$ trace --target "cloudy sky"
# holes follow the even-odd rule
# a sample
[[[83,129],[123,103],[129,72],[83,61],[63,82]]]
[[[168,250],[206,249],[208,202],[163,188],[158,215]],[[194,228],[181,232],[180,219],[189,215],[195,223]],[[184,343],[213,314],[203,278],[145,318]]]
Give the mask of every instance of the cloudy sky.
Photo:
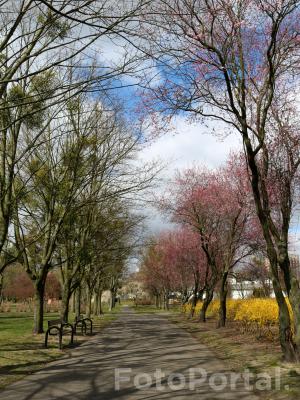
[[[235,150],[240,149],[241,144],[238,135],[230,135],[221,139],[214,136],[208,132],[207,128],[200,124],[201,123],[192,125],[183,118],[177,118],[174,123],[177,133],[169,133],[162,136],[156,140],[142,151],[140,155],[141,161],[149,162],[159,160],[165,167],[160,176],[161,182],[155,192],[163,192],[164,188],[174,176],[176,170],[183,170],[194,165],[204,165],[210,168],[214,168],[224,163],[231,150]],[[147,225],[150,232],[155,233],[167,227],[168,225],[167,221],[162,217],[158,211],[153,208],[149,208],[149,212],[150,216]]]
[[[170,133],[162,136],[150,145],[144,148],[139,157],[142,162],[161,160],[165,167],[160,177],[161,181],[160,187],[156,189],[156,193],[162,193],[167,184],[174,176],[176,170],[182,170],[193,165],[204,165],[210,168],[214,168],[219,166],[225,162],[230,152],[241,148],[241,141],[238,133],[221,137],[212,134],[212,130],[220,134],[224,131],[224,127],[220,126],[220,123],[210,123],[208,128],[200,123],[191,125],[184,117],[178,117],[173,124],[177,133]],[[122,83],[126,86],[122,89],[118,89],[116,94],[128,107],[127,113],[130,113],[130,109],[134,109],[137,100],[135,87],[127,86],[138,82],[131,76],[126,76],[121,79]],[[154,234],[171,226],[167,220],[154,208],[149,206],[145,208],[148,216],[147,229],[150,234]],[[103,42],[100,54],[108,64],[112,62],[116,65],[122,58],[124,48],[120,47],[114,42],[108,40]],[[291,253],[300,254],[300,219],[298,215],[293,218],[290,234],[290,247]],[[117,87],[121,82],[117,82]]]
[[[217,167],[224,163],[231,151],[241,149],[241,142],[238,134],[231,134],[221,139],[208,132],[208,129],[199,123],[192,125],[183,118],[177,118],[175,125],[177,132],[176,134],[167,134],[162,136],[143,150],[140,156],[141,160],[145,161],[160,160],[166,166],[161,175],[161,182],[160,187],[156,189],[156,192],[162,192],[164,188],[173,177],[176,170],[182,170],[193,165],[204,165],[211,168]],[[149,207],[147,213],[149,216],[147,224],[147,229],[150,233],[154,234],[170,226],[167,220],[153,207]],[[292,222],[290,234],[290,252],[296,254],[300,254],[300,225],[299,216],[295,216]],[[215,124],[214,128],[222,128]]]

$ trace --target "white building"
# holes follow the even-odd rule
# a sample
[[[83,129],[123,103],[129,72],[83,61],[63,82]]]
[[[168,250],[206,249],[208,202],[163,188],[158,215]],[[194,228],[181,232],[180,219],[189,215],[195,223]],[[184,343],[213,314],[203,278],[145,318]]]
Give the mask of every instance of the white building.
[[[228,281],[230,289],[231,289],[231,297],[234,299],[243,299],[248,298],[253,296],[253,293],[255,289],[263,289],[263,286],[261,282],[257,281],[250,281],[246,280],[240,281],[236,280],[236,278],[230,278]],[[272,288],[272,284],[271,280],[269,280],[265,283],[271,288],[270,293],[270,297],[274,298],[275,296],[274,292]]]

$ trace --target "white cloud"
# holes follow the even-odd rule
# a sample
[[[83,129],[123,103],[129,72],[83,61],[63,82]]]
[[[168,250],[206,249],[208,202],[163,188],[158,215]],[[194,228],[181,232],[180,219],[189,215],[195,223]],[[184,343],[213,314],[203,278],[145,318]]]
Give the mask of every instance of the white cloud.
[[[161,137],[149,146],[143,149],[140,155],[141,161],[148,161],[159,160],[167,166],[162,173],[162,183],[160,187],[156,189],[156,193],[162,192],[165,186],[174,175],[176,170],[182,170],[196,164],[199,165],[204,165],[210,168],[214,168],[219,166],[225,162],[231,150],[236,150],[241,149],[241,141],[238,133],[234,133],[222,139],[208,133],[213,128],[220,133],[222,132],[222,126],[218,123],[211,123],[208,128],[200,124],[190,124],[183,118],[177,118],[175,126],[177,134],[167,134]],[[148,228],[150,232],[155,233],[169,226],[168,222],[160,214],[157,210],[150,208],[146,211],[149,215]]]
[[[145,148],[141,155],[141,159],[149,160],[159,158],[170,163],[168,171],[172,173],[177,169],[181,169],[191,166],[191,164],[196,163],[213,168],[218,166],[224,162],[228,156],[231,150],[241,149],[241,142],[238,133],[229,135],[221,140],[215,136],[206,132],[211,131],[212,127],[222,129],[222,127],[216,123],[207,128],[198,124],[190,124],[182,118],[178,118],[175,127],[179,134],[167,134],[161,137],[151,145]]]

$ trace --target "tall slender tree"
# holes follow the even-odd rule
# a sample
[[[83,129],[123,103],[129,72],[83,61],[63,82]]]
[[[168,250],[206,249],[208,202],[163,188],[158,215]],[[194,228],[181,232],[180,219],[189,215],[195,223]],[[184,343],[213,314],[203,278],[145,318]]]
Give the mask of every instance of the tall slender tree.
[[[231,131],[238,132],[241,136],[251,179],[251,186],[257,212],[264,238],[271,270],[274,290],[279,308],[279,326],[281,347],[286,360],[298,361],[300,348],[300,285],[298,279],[291,272],[288,250],[288,235],[294,202],[294,193],[300,161],[299,156],[297,97],[298,85],[300,3],[296,0],[270,1],[249,0],[229,1],[178,0],[174,1],[162,0],[152,4],[152,17],[145,21],[147,37],[152,33],[152,40],[147,49],[161,67],[161,78],[157,87],[147,99],[146,106],[150,107],[155,102],[155,112],[160,111],[165,115],[176,114],[179,110],[190,113],[197,117],[217,120]],[[272,181],[277,190],[277,199],[279,207],[275,210],[272,206],[273,198],[267,184]],[[288,294],[294,314],[294,330],[292,326],[284,291]],[[285,286],[281,285],[280,274],[284,275]]]

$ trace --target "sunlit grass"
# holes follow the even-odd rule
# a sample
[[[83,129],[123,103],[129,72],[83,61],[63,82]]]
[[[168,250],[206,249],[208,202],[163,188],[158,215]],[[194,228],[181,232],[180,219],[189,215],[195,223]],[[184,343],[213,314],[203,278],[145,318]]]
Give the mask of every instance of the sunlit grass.
[[[66,353],[67,346],[62,351],[58,349],[58,341],[57,337],[51,337],[48,350],[44,348],[44,334],[38,335],[33,334],[33,313],[0,313],[0,388],[20,379],[26,375],[40,369],[44,364],[61,357]],[[116,318],[120,310],[120,306],[119,305],[110,313],[107,307],[104,307],[104,314],[99,317],[93,317],[94,334],[98,332]],[[60,318],[57,313],[45,314],[44,328],[47,329],[47,320]],[[75,346],[88,338],[80,336],[75,336]],[[70,337],[66,336],[63,340],[64,347],[69,344]],[[74,322],[74,315],[70,314],[70,321]]]

